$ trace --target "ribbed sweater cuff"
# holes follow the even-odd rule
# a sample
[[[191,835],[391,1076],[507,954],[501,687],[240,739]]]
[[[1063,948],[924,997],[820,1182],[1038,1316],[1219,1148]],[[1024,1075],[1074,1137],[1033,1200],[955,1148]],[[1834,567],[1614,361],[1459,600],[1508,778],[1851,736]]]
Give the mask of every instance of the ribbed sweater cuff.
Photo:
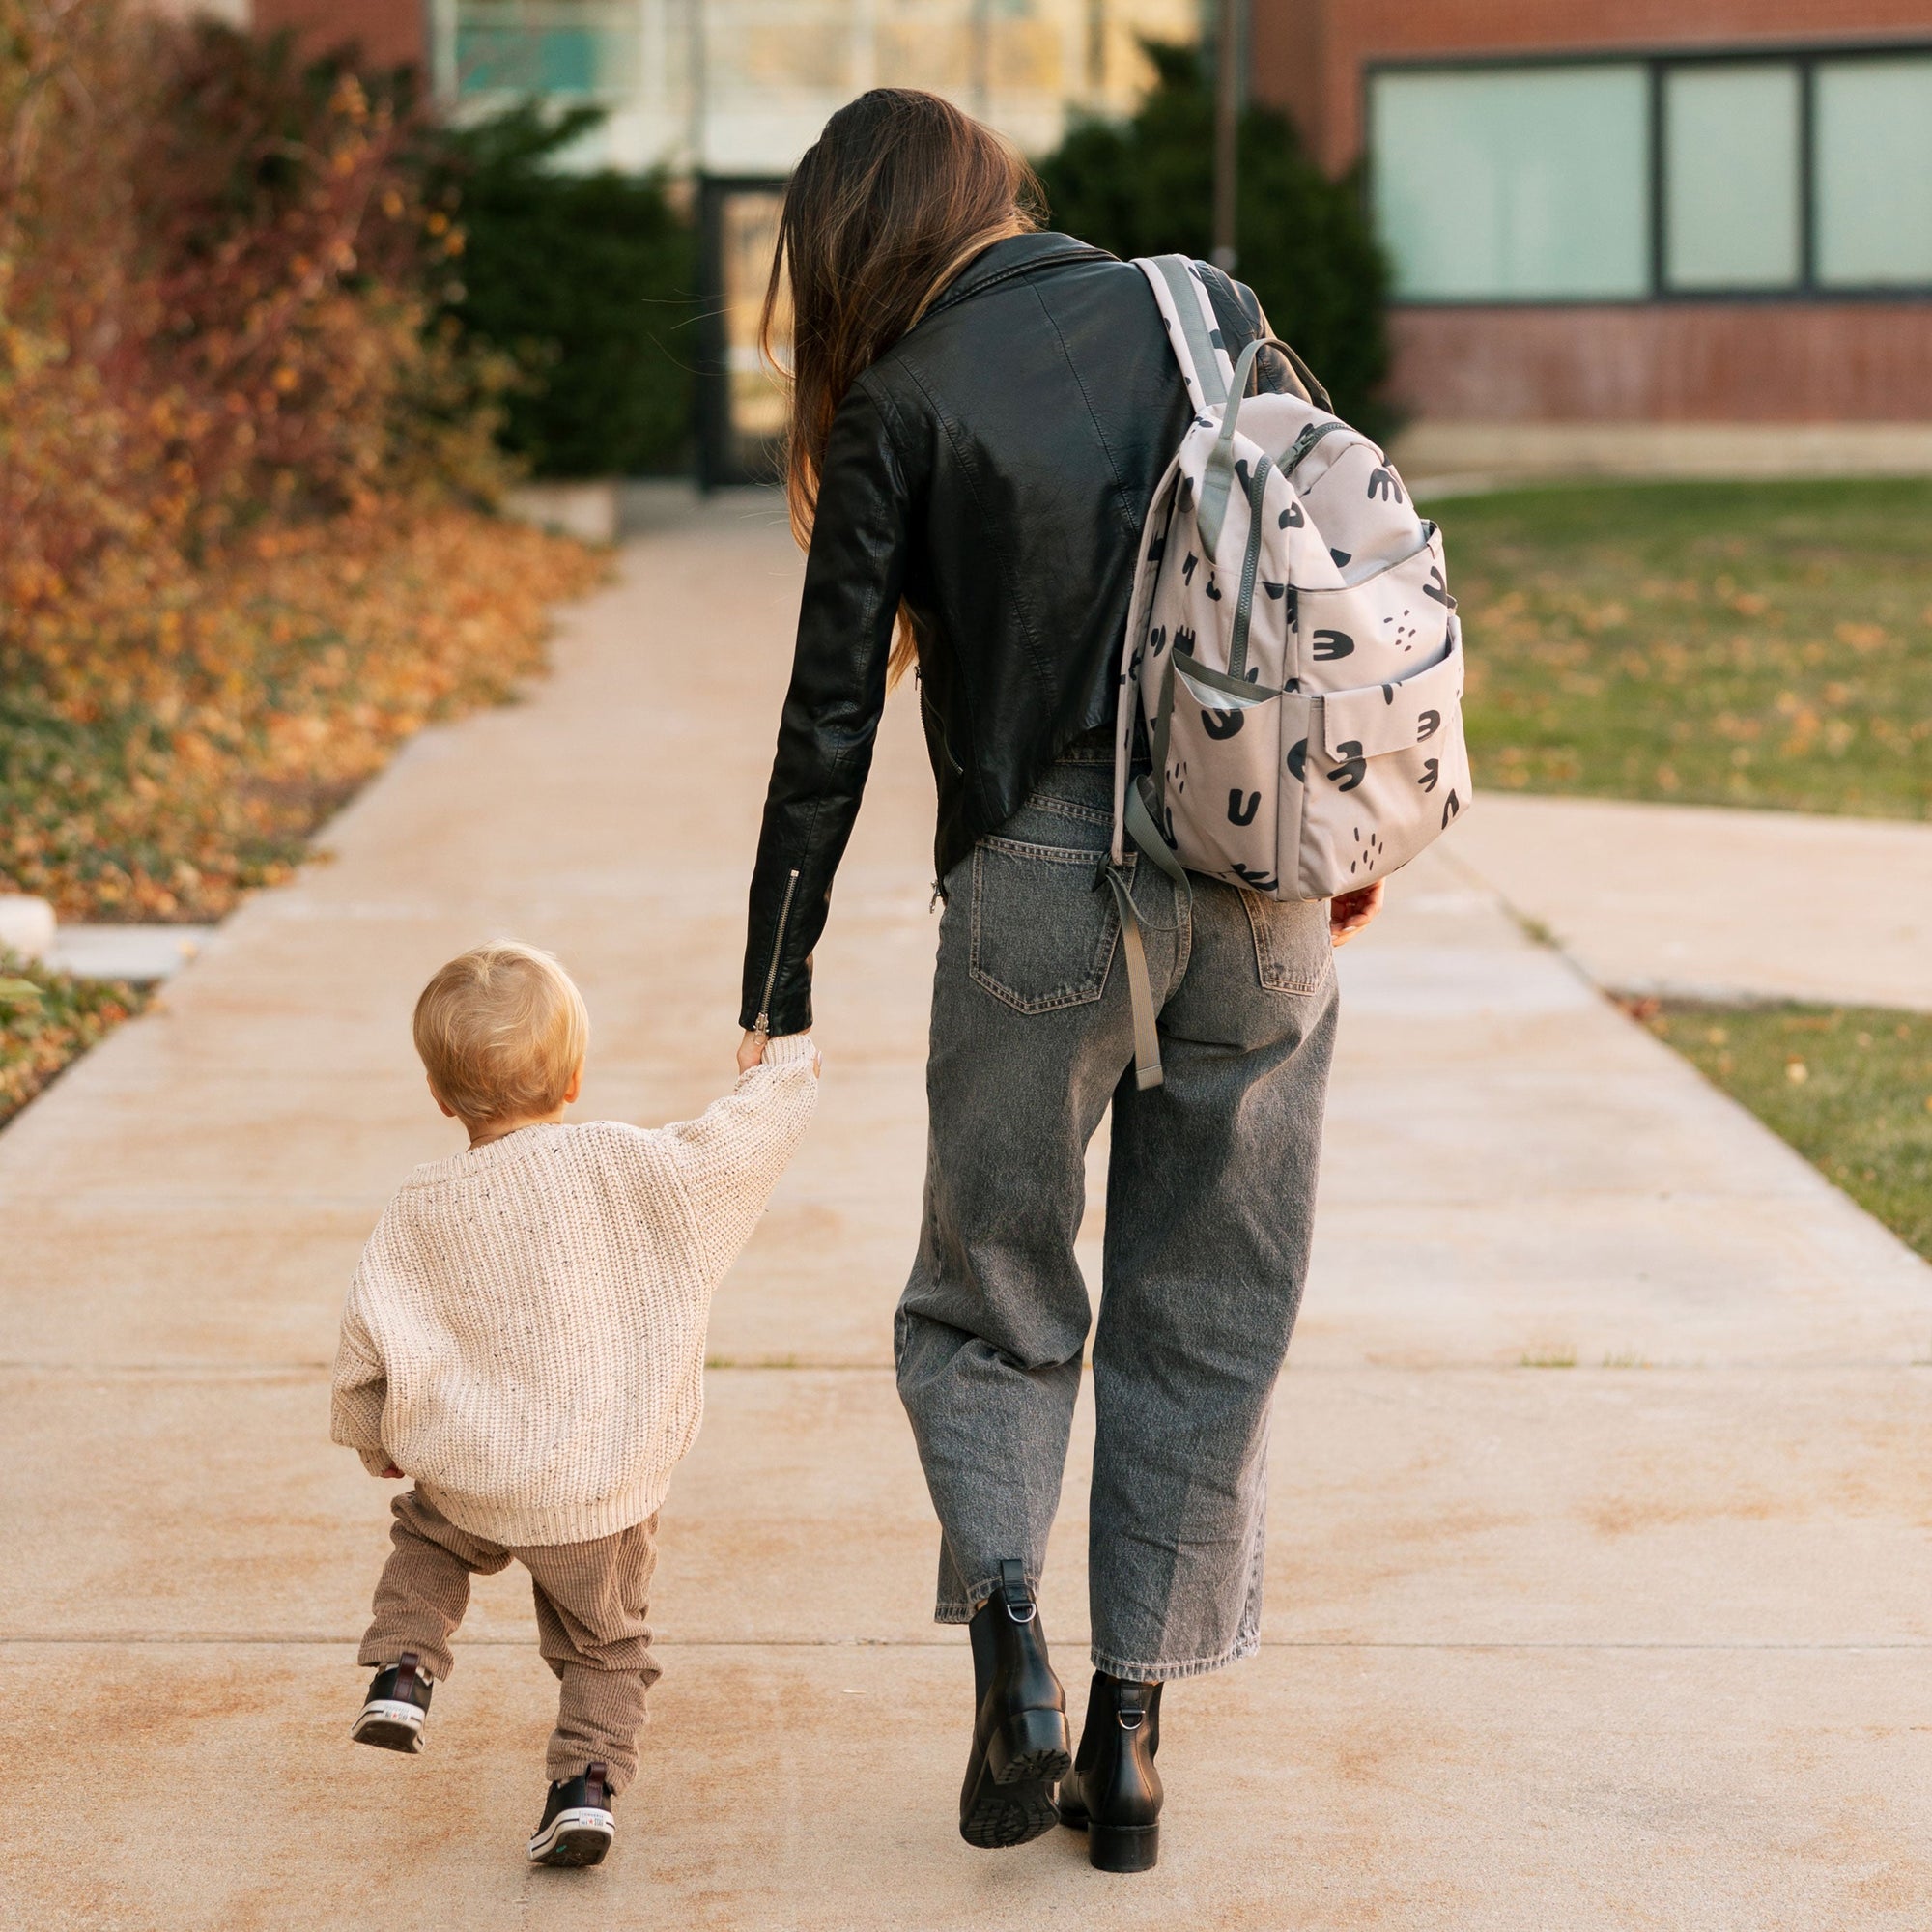
[[[766,1043],[762,1064],[769,1065],[781,1065],[810,1062],[817,1050],[810,1035],[807,1032],[771,1038]]]

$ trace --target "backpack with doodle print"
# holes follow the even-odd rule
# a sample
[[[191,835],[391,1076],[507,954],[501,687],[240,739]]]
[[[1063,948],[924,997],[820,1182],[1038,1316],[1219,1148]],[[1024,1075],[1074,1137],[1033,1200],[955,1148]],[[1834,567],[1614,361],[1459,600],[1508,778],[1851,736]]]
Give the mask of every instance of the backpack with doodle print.
[[[1373,882],[1406,863],[1447,828],[1470,801],[1470,781],[1461,716],[1464,660],[1437,526],[1419,517],[1383,451],[1333,414],[1325,393],[1282,343],[1310,394],[1245,393],[1261,340],[1228,356],[1200,266],[1179,255],[1137,260],[1157,300],[1196,414],[1157,490],[1144,530],[1121,670],[1111,883],[1121,907],[1142,1087],[1157,1085],[1161,1074],[1138,916],[1125,868],[1130,844],[1185,889],[1188,870],[1279,900],[1321,900]],[[1151,769],[1130,776],[1138,719]]]

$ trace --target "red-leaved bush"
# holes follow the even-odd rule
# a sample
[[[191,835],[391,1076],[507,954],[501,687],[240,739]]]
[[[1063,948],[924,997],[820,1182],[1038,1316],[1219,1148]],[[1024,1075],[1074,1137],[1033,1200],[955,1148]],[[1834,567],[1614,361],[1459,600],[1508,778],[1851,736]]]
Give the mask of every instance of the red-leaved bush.
[[[545,601],[587,584],[598,566],[581,547],[499,525],[482,510],[508,478],[493,442],[493,370],[429,318],[463,242],[447,210],[424,207],[412,147],[426,131],[399,83],[297,62],[286,44],[161,17],[131,0],[0,0],[0,888],[47,894],[66,917],[208,918],[288,867],[319,816],[424,721],[492,697],[539,663]]]
[[[298,65],[285,43],[264,44],[218,25],[172,21],[110,0],[0,0],[0,552],[13,598],[31,603],[117,540],[164,544],[195,554],[257,519],[369,510],[400,490],[450,484],[487,494],[498,485],[483,387],[446,341],[425,333],[425,273],[462,242],[445,215],[421,209],[405,151],[411,118],[392,86],[378,96],[354,72]]]

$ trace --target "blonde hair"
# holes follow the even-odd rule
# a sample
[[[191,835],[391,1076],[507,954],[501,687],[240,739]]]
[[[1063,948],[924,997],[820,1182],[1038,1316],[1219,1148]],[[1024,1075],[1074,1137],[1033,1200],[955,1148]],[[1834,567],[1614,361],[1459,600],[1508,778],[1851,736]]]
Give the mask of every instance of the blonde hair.
[[[511,941],[497,941],[473,949],[447,963],[435,974],[415,1003],[412,1036],[435,1094],[469,1124],[548,1113],[559,1106],[586,1053],[588,1015],[579,989],[553,954]]]

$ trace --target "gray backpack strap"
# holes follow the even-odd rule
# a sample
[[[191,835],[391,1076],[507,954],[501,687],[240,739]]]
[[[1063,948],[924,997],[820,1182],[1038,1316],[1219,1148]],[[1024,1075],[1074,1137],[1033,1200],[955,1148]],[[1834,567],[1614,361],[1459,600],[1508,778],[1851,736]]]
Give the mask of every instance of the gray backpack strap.
[[[1164,1074],[1143,934],[1151,923],[1141,912],[1133,896],[1128,873],[1122,866],[1108,862],[1100,874],[1112,891],[1118,908],[1134,1037],[1137,1087],[1144,1091],[1163,1085]],[[1191,903],[1191,882],[1161,833],[1135,783],[1129,790],[1125,815],[1127,836],[1140,853],[1170,878],[1176,892],[1177,917],[1175,926],[1156,929],[1179,931],[1179,917]]]
[[[1166,324],[1169,340],[1196,411],[1219,407],[1227,400],[1233,370],[1210,298],[1187,256],[1166,255],[1134,260],[1150,284]]]

